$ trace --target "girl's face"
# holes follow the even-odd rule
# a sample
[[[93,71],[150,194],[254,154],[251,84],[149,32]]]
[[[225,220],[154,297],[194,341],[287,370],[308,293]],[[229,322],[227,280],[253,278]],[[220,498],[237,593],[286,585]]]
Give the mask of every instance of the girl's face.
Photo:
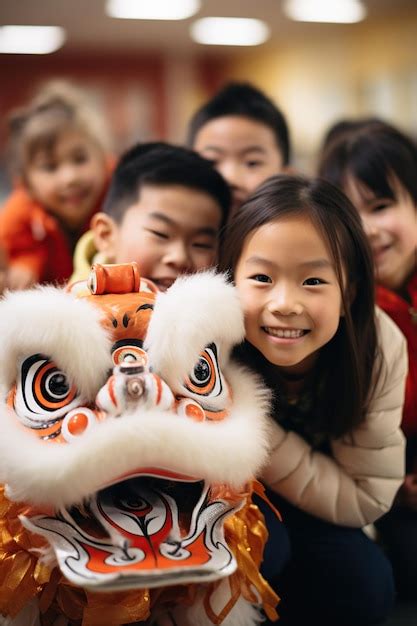
[[[235,281],[243,306],[245,318],[246,339],[263,354],[266,359],[280,369],[289,373],[304,374],[312,368],[321,347],[330,341],[337,331],[342,311],[342,298],[333,261],[319,232],[306,216],[290,216],[264,225],[251,233],[245,241],[235,274]]]
[[[377,281],[390,289],[399,290],[404,286],[412,272],[415,271],[417,240],[417,208],[414,204],[411,197],[395,178],[393,181],[393,189],[396,199],[376,197],[372,191],[357,180],[350,176],[347,180],[345,192],[360,213],[364,226],[372,248]]]
[[[80,228],[89,217],[96,204],[103,189],[106,174],[104,156],[101,150],[82,131],[74,130],[68,130],[59,137],[52,151],[40,150],[34,155],[25,172],[26,182],[33,197],[51,213],[61,220],[66,227],[74,230]]]

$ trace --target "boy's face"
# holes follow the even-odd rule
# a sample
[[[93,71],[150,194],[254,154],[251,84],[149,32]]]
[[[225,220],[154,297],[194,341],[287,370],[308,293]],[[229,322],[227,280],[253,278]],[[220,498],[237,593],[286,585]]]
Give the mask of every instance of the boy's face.
[[[283,158],[272,129],[263,123],[246,117],[230,115],[213,119],[202,126],[196,135],[193,147],[200,155],[214,162],[214,166],[223,176],[231,188],[233,200],[232,213],[238,208],[259,185],[271,176],[279,173],[284,170]]]
[[[53,215],[57,217],[66,227],[72,230],[77,230],[83,226],[95,207],[102,192],[106,175],[104,155],[100,149],[82,132],[74,129],[66,131],[58,139],[52,151],[40,150],[36,153],[26,169],[25,176],[28,187],[33,197]]]
[[[178,185],[171,185],[164,187],[151,185],[142,187],[138,201],[127,209],[121,223],[117,224],[108,216],[102,213],[95,215],[92,223],[97,249],[105,253],[114,263],[137,262],[142,276],[151,279],[162,292],[170,287],[180,274],[187,274],[211,267],[216,262],[218,246],[218,235],[222,218],[221,208],[213,197],[201,191]]]

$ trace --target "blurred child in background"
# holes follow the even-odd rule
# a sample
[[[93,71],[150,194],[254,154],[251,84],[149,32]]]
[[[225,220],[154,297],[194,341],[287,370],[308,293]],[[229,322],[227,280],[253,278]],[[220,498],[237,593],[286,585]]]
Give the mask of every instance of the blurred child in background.
[[[96,261],[111,263],[137,262],[142,276],[153,281],[159,290],[166,291],[180,274],[188,274],[211,267],[216,263],[220,230],[227,220],[230,202],[230,193],[226,183],[210,162],[188,149],[159,142],[135,145],[122,156],[114,172],[102,211],[94,215],[91,224],[92,230],[85,234],[77,246],[74,264],[76,269],[71,281],[83,280],[87,278],[91,264]]]
[[[110,167],[104,142],[105,130],[97,111],[90,106],[84,93],[69,84],[59,82],[46,85],[25,108],[15,112],[10,121],[10,165],[16,186],[0,211],[0,243],[8,256],[8,267],[4,279],[4,286],[11,289],[24,289],[37,282],[65,281],[71,274],[73,249],[80,235],[88,225],[92,216],[99,208],[108,183]]]
[[[187,141],[189,146],[206,158],[212,161],[217,169],[223,176],[231,188],[233,201],[232,212],[236,210],[260,184],[270,176],[285,171],[290,161],[290,139],[286,121],[280,110],[264,93],[247,83],[229,83],[195,113],[190,122]]]
[[[350,198],[360,214],[372,248],[377,282],[377,303],[397,324],[407,339],[409,363],[402,427],[407,439],[407,473],[405,481],[398,494],[394,508],[381,519],[377,525],[393,565],[399,596],[408,599],[416,599],[417,563],[417,251],[417,148],[413,141],[391,125],[375,119],[344,122],[329,134],[324,146],[319,167],[319,174],[341,187]]]

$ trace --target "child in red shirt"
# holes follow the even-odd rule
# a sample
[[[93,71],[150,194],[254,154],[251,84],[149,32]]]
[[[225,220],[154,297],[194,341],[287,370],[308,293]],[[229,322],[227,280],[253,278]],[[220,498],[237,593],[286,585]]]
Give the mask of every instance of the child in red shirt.
[[[356,121],[347,120],[330,132],[322,154],[319,172],[322,176],[339,185],[351,199],[361,215],[373,252],[377,283],[377,304],[391,316],[407,338],[409,365],[402,428],[407,438],[407,476],[397,496],[396,506],[380,520],[378,526],[392,561],[399,594],[406,599],[415,599],[415,586],[417,578],[417,251],[417,148],[411,139],[390,125],[376,118]]]
[[[4,279],[4,286],[11,289],[26,288],[37,282],[64,282],[72,273],[72,254],[76,241],[88,226],[91,217],[99,208],[108,183],[109,165],[103,140],[104,134],[96,112],[89,109],[84,96],[72,86],[61,83],[52,83],[43,89],[26,108],[15,113],[10,122],[11,164],[17,185],[2,208],[0,215],[0,244],[4,249],[8,259],[8,267]]]

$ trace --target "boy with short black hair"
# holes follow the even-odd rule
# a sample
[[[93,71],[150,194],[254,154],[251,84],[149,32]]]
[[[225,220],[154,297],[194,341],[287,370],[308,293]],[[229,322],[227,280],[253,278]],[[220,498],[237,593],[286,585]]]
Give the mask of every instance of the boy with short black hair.
[[[205,157],[211,160],[228,183],[232,192],[233,202],[232,211],[236,210],[259,185],[271,176],[285,171],[289,164],[290,156],[290,141],[288,127],[284,116],[275,104],[262,92],[248,83],[233,83],[228,83],[195,113],[189,124],[187,141],[189,146]]]
[[[227,220],[230,202],[230,193],[226,183],[207,160],[188,149],[158,142],[137,145],[124,154],[114,172],[102,211],[93,217],[90,231],[79,244],[75,260],[76,271],[71,280],[85,279],[92,261],[119,263],[137,261],[142,276],[153,281],[160,290],[165,291],[180,274],[191,273],[211,267],[216,262],[220,229]]]

